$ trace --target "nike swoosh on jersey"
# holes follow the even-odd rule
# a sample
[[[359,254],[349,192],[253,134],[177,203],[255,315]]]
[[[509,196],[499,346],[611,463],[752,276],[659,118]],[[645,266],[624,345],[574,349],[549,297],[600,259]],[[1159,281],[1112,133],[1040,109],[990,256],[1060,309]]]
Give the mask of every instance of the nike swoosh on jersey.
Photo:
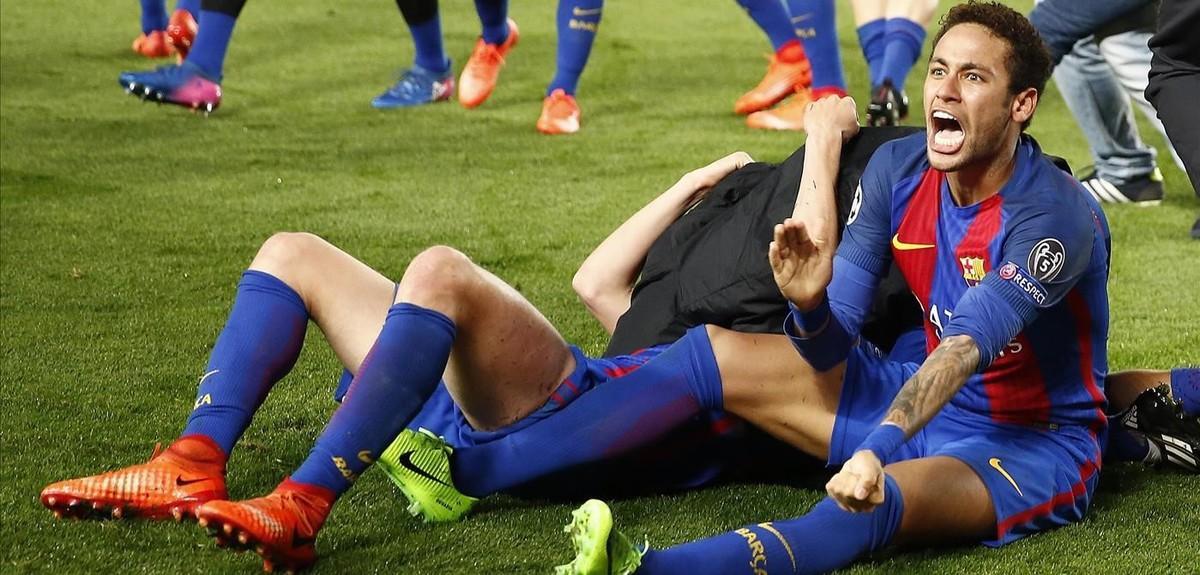
[[[411,459],[412,456],[415,451],[407,451],[398,458],[400,465],[416,474],[435,482],[450,487],[454,487],[417,466]]]
[[[907,243],[900,240],[897,232],[897,234],[892,237],[892,244],[895,249],[899,251],[906,251],[936,248],[936,244],[919,244]]]
[[[989,459],[989,465],[995,469],[1011,484],[1021,497],[1023,497],[1023,493],[1013,478],[1001,465],[1001,459],[993,457]]]

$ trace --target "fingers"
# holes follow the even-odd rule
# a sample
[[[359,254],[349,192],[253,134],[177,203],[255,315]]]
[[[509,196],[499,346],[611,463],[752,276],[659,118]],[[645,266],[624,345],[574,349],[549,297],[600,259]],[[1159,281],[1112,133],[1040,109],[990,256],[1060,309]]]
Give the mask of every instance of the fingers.
[[[753,158],[747,153],[743,151],[736,151],[723,159],[732,165],[732,169],[730,171],[742,168],[744,166],[754,162]]]
[[[868,512],[884,502],[883,477],[882,473],[874,477],[861,475],[851,471],[844,469],[830,479],[826,486],[827,493],[842,510],[852,513]]]
[[[779,245],[776,241],[772,241],[769,245],[768,256],[769,263],[773,271],[777,274],[782,271],[783,263],[783,259],[780,253],[780,249]]]

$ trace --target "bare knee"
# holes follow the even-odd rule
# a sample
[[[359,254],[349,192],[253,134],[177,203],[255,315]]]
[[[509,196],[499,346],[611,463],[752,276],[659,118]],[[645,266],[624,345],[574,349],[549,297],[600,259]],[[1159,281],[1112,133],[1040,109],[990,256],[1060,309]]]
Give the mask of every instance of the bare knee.
[[[314,234],[303,232],[279,232],[274,234],[263,243],[251,264],[250,269],[266,272],[278,278],[300,292],[307,276],[314,271],[319,260],[316,256],[320,251],[330,249],[332,245]]]
[[[402,278],[396,297],[396,303],[406,302],[437,310],[454,318],[460,315],[469,297],[469,292],[479,281],[478,267],[463,253],[453,248],[445,246],[434,246],[423,251],[411,261]]]

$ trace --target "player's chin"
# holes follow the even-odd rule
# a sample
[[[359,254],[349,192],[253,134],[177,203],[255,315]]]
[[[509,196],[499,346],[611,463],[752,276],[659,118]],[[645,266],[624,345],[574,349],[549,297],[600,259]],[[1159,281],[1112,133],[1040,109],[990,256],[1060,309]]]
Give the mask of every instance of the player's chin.
[[[966,154],[961,150],[954,153],[949,153],[939,152],[929,147],[927,150],[927,158],[931,166],[935,169],[942,172],[953,172],[962,168],[967,162]]]

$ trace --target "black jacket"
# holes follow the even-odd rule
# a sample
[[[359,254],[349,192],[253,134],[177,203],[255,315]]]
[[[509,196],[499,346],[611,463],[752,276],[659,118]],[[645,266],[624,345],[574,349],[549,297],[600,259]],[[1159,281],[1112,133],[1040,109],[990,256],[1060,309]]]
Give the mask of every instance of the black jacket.
[[[803,146],[780,165],[753,163],[723,178],[703,201],[667,228],[650,249],[640,277],[634,289],[630,308],[619,320],[605,355],[617,355],[677,339],[690,327],[701,324],[714,324],[744,332],[781,333],[788,308],[775,283],[766,257],[774,225],[792,214],[804,160]],[[921,310],[895,267],[880,288],[863,330],[864,337],[887,350],[901,332],[920,326]],[[843,150],[836,192],[839,224],[844,227],[858,182],[870,156],[884,142],[911,134],[921,128],[864,128]]]

